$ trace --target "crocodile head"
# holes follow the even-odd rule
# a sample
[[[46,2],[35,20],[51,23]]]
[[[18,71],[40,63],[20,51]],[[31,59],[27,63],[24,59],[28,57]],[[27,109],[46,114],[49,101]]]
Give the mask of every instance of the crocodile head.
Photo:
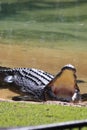
[[[56,100],[62,100],[62,99],[66,101],[75,101],[80,99],[80,91],[76,81],[77,76],[76,75],[76,68],[70,64],[66,65],[61,69],[61,70],[54,78],[45,88],[45,99],[48,100],[48,99],[51,100],[49,99],[53,100],[51,99]]]

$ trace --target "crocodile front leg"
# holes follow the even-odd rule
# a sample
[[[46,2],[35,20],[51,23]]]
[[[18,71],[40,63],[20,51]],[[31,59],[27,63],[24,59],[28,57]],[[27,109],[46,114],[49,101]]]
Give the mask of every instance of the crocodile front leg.
[[[32,101],[39,102],[44,101],[44,93],[43,95],[44,89],[37,89],[37,91],[35,91],[29,90],[28,92],[24,92],[19,96],[14,96],[12,99],[12,100],[17,101]]]
[[[43,101],[36,96],[30,95],[26,95],[24,96],[16,96],[12,97],[12,100],[17,101],[31,101],[39,102]]]

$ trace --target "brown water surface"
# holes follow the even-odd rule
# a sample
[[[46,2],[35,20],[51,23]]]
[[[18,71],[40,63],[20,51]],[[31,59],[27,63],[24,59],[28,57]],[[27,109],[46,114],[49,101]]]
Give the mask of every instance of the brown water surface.
[[[83,50],[73,50],[72,48],[62,49],[43,48],[34,47],[30,47],[27,45],[6,45],[0,44],[0,66],[15,67],[23,67],[36,68],[41,69],[45,71],[49,72],[53,74],[57,74],[63,66],[70,63],[71,64],[75,66],[77,70],[77,75],[78,79],[81,79],[87,81],[87,51]],[[0,97],[3,98],[10,98],[13,94],[13,92],[9,92],[7,89],[3,90],[5,89],[1,90],[0,91]],[[82,83],[80,85],[79,83],[80,90],[81,88],[81,93],[87,93],[87,83]]]

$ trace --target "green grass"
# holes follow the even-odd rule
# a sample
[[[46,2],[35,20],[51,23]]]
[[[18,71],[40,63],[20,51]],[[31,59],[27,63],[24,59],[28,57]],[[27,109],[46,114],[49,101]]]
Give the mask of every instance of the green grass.
[[[87,7],[87,2],[84,0],[78,0],[80,1],[74,0],[40,0],[42,1],[34,0],[24,0],[20,1],[14,0],[6,0],[4,1],[0,0],[1,2],[0,21],[0,42],[4,44],[8,44],[9,43],[13,44],[16,43],[27,44],[30,46],[48,47],[52,47],[56,48],[60,45],[58,44],[62,44],[64,47],[68,45],[72,47],[73,46],[78,45],[76,46],[77,48],[80,46],[87,46],[86,42],[87,40],[87,15],[86,11]]]
[[[1,102],[0,103],[0,127],[4,127],[17,126],[26,126],[39,125],[52,123],[67,122],[65,121],[79,120],[86,119],[87,117],[87,108],[83,107],[77,107],[63,106],[47,104],[39,104],[17,103]]]

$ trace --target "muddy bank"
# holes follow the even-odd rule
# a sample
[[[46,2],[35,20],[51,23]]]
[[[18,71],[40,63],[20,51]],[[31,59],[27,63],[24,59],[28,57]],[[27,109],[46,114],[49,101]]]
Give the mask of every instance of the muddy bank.
[[[36,47],[32,48],[28,46],[20,45],[4,45],[0,44],[0,66],[17,67],[23,67],[36,68],[41,69],[43,70],[51,73],[54,74],[58,73],[60,70],[64,65],[69,63],[73,65],[77,68],[77,75],[78,79],[83,79],[81,80],[87,81],[87,59],[87,53],[84,49],[83,51],[77,50],[72,50],[71,48],[63,49],[39,48]],[[17,95],[12,92],[8,92],[10,91],[7,89],[0,89],[0,98],[8,99],[12,99],[10,98],[14,95]],[[87,93],[87,83],[82,83],[80,85],[79,83],[80,90],[81,88],[81,93]]]
[[[87,102],[83,102],[75,103],[70,103],[57,101],[50,101],[40,102],[26,101],[14,101],[7,99],[0,98],[0,102],[11,102],[18,103],[16,102],[20,103],[24,103],[37,104],[50,104],[48,105],[53,104],[64,106],[68,106],[77,107],[87,107]]]
[[[4,66],[17,67],[32,67],[42,69],[51,73],[52,73],[56,74],[60,69],[62,67],[66,64],[70,63],[74,65],[77,69],[77,73],[78,73],[80,77],[84,77],[85,78],[87,74],[87,51],[73,50],[72,49],[72,48],[63,49],[59,49],[43,48],[30,48],[29,46],[19,45],[4,45],[0,44],[0,65]]]

